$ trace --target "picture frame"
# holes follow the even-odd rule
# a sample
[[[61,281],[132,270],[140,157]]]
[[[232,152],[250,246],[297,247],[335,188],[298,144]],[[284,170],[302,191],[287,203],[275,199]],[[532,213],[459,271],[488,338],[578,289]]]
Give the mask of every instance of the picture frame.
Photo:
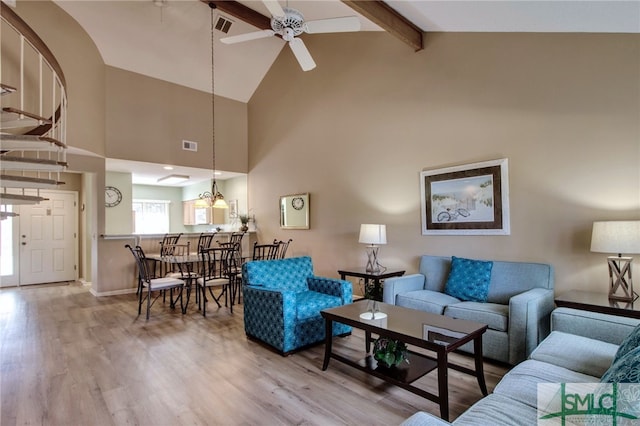
[[[422,228],[422,235],[510,235],[508,164],[508,158],[494,160],[423,171],[420,174]]]
[[[237,199],[235,200],[229,200],[229,208],[228,215],[229,213],[229,218],[234,219],[238,218],[238,201]]]

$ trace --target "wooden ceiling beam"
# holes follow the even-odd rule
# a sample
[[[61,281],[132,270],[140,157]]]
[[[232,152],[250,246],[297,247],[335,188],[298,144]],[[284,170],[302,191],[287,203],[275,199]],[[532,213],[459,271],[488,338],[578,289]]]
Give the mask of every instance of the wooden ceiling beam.
[[[401,40],[417,51],[423,50],[423,31],[382,1],[376,0],[342,0],[343,3],[381,27],[388,32]]]
[[[237,18],[260,29],[271,29],[271,19],[235,1],[217,0],[200,0],[204,3],[209,4],[207,5],[213,4],[216,8],[222,12]]]
[[[423,32],[418,27],[398,13],[385,3],[379,0],[342,0],[342,2],[401,40],[417,51],[423,50]],[[241,20],[260,29],[271,29],[271,19],[238,2],[229,0],[199,0],[206,4],[213,4],[218,10]]]

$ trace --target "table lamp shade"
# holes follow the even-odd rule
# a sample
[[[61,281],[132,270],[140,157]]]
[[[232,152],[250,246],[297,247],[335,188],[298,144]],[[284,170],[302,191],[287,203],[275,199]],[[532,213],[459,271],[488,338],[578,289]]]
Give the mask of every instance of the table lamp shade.
[[[591,246],[591,252],[625,254],[636,254],[640,253],[640,221],[599,221],[593,223]]]
[[[361,224],[359,239],[359,243],[369,244],[373,245],[380,244],[387,244],[386,233],[386,225],[378,224]]]

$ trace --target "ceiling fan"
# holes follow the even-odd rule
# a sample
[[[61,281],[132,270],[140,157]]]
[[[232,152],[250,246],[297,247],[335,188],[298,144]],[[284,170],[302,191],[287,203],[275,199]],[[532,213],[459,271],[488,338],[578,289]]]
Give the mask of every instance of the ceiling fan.
[[[287,42],[297,60],[304,71],[309,71],[317,66],[304,43],[298,36],[305,32],[310,34],[360,31],[360,22],[357,16],[353,16],[305,21],[302,13],[295,9],[281,6],[277,0],[262,0],[271,15],[271,29],[263,30],[219,39],[226,44],[230,44],[248,41],[278,35]]]

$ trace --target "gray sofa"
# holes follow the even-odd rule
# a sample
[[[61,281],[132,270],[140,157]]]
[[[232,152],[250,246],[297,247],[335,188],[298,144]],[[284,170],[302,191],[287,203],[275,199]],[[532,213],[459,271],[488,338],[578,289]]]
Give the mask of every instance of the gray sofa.
[[[451,257],[421,256],[419,273],[387,279],[384,284],[383,302],[472,321],[488,324],[489,328],[483,337],[483,356],[489,358],[514,365],[526,359],[533,350],[549,333],[549,316],[554,307],[554,279],[552,266],[546,264],[519,262],[493,261],[487,303],[463,301],[443,293],[450,269]],[[473,352],[472,343],[461,347],[462,351]]]
[[[533,352],[528,360],[521,363],[508,372],[497,385],[493,392],[473,405],[453,422],[454,425],[471,425],[475,426],[490,425],[516,426],[538,424],[537,399],[537,383],[592,383],[599,382],[601,377],[611,365],[619,345],[630,332],[639,324],[640,320],[577,310],[566,308],[558,308],[551,314],[552,332]],[[402,426],[450,425],[446,421],[425,412],[418,412],[403,422]]]

